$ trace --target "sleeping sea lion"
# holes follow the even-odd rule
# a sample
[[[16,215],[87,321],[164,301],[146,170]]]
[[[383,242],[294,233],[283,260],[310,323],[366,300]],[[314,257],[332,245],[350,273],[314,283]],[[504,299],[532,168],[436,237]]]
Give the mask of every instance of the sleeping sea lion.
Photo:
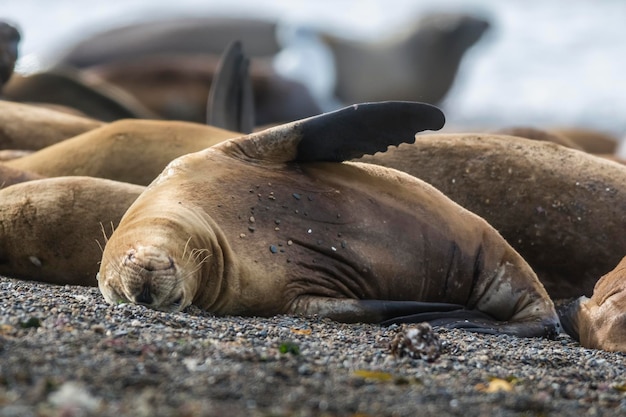
[[[430,103],[439,103],[446,95],[453,83],[464,55],[483,35],[490,25],[482,18],[460,13],[426,13],[415,24],[404,32],[373,43],[358,41],[350,41],[328,35],[322,36],[334,55],[337,80],[335,94],[344,103],[390,100],[418,100]]]
[[[219,55],[171,53],[167,54],[146,56],[139,60],[110,62],[84,69],[85,74],[93,74],[129,92],[164,120],[184,120],[204,123],[206,118],[208,92],[218,67]],[[321,110],[309,91],[303,84],[283,77],[276,73],[269,62],[252,59],[249,70],[254,93],[255,123],[260,126],[291,121],[319,114]]]
[[[41,176],[36,174],[14,168],[10,167],[0,164],[0,189],[15,184],[42,178]]]
[[[159,117],[130,94],[118,87],[92,74],[85,74],[75,69],[70,68],[58,69],[24,76],[15,73],[4,87],[2,92],[5,99],[19,102],[51,104],[77,110],[89,117],[104,121],[111,121],[126,118],[144,118],[155,119]]]
[[[529,265],[482,219],[459,206],[431,186],[402,172],[370,164],[340,163],[367,153],[372,153],[405,140],[412,141],[416,131],[442,128],[443,115],[437,108],[419,103],[392,102],[363,104],[231,140],[172,161],[131,206],[105,245],[98,280],[99,287],[108,303],[131,302],[166,311],[178,311],[192,304],[217,314],[258,315],[289,314],[318,315],[342,321],[388,322],[416,320],[492,333],[500,332],[522,336],[552,336],[559,326],[552,302]]]
[[[45,108],[39,106],[0,100],[0,149],[33,150],[38,150],[66,139],[96,128],[102,126],[103,122],[88,118],[73,115]]]
[[[536,141],[511,136],[472,133],[468,134],[419,134],[414,144],[403,144],[384,153],[362,157],[360,161],[379,164],[404,171],[431,184],[459,204],[487,220],[529,262],[552,298],[567,298],[585,295],[590,296],[599,277],[611,270],[626,253],[626,181],[626,166],[586,153],[547,142]]]
[[[582,345],[588,348],[626,352],[626,256],[614,269],[600,279],[596,284],[591,298],[581,297],[559,312],[562,319],[563,326],[567,333],[579,340]]]
[[[128,119],[111,123],[45,148],[24,157],[4,162],[6,166],[39,174],[45,177],[50,177],[74,175],[99,177],[142,185],[147,185],[160,173],[169,162],[179,156],[200,150],[227,139],[242,135],[210,126],[186,122]]]
[[[276,54],[280,48],[276,36],[276,23],[259,19],[200,17],[175,17],[162,19],[152,19],[112,28],[96,33],[78,42],[60,53],[56,65],[82,68],[115,61],[134,60],[142,60],[146,55],[180,53],[204,53],[220,55],[230,42],[237,39],[243,42],[245,53],[250,56],[270,56]]]
[[[104,244],[105,236],[119,221],[124,212],[142,191],[144,187],[91,177],[59,177],[20,183],[0,190],[0,274],[22,279],[42,281],[55,284],[96,285],[95,276],[98,270],[98,260],[102,253],[98,243]]]

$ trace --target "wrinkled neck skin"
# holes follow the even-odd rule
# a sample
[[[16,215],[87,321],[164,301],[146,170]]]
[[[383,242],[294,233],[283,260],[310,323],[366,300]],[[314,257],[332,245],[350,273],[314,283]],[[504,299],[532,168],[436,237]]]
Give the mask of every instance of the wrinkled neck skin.
[[[227,307],[222,303],[229,298],[223,294],[231,291],[230,285],[237,285],[228,276],[234,276],[231,265],[232,252],[220,229],[200,207],[167,201],[161,204],[153,199],[146,204],[133,205],[107,243],[104,251],[98,279],[101,292],[109,303],[129,302],[146,305],[151,308],[164,311],[179,311],[192,304],[211,312],[221,313]]]

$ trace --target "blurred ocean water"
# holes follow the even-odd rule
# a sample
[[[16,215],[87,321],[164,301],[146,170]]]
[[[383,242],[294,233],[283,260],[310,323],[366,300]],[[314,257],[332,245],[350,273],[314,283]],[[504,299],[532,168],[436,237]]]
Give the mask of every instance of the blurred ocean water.
[[[460,10],[486,16],[492,23],[492,30],[466,56],[456,83],[442,106],[445,110],[449,126],[464,128],[490,128],[515,125],[550,126],[584,126],[604,130],[623,138],[626,133],[626,0],[592,0],[447,0],[427,1],[405,0],[178,0],[174,2],[159,0],[93,0],[89,2],[77,2],[73,0],[0,0],[0,18],[11,20],[19,25],[23,34],[19,71],[28,72],[47,62],[65,45],[104,28],[143,19],[176,15],[215,15],[256,17],[276,20],[290,24],[305,24],[356,39],[374,39],[389,35],[407,25],[426,10]]]

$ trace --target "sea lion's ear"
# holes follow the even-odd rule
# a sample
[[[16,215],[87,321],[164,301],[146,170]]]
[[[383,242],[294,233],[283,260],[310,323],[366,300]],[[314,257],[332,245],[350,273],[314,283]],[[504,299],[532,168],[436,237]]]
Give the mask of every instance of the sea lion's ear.
[[[222,56],[215,75],[211,84],[207,106],[207,124],[233,131],[248,133],[252,132],[254,125],[254,101],[251,80],[249,74],[249,59],[243,54],[241,41],[234,41],[227,47]]]
[[[273,162],[287,162],[291,161],[312,162],[320,161],[333,162],[347,161],[361,156],[387,150],[388,146],[414,142],[416,133],[425,130],[440,130],[445,122],[444,114],[436,107],[425,103],[396,101],[357,104],[336,111],[278,126],[250,135],[232,140],[224,144],[233,155],[237,153],[249,159]]]

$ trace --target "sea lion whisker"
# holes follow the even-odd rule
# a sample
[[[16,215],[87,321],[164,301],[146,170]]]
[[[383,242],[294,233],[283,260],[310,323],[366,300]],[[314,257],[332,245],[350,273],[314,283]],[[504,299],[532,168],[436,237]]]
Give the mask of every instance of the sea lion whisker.
[[[189,244],[192,238],[192,236],[190,236],[187,240],[184,247],[183,253],[181,257],[183,259],[185,259],[185,257],[187,250],[189,246]]]

